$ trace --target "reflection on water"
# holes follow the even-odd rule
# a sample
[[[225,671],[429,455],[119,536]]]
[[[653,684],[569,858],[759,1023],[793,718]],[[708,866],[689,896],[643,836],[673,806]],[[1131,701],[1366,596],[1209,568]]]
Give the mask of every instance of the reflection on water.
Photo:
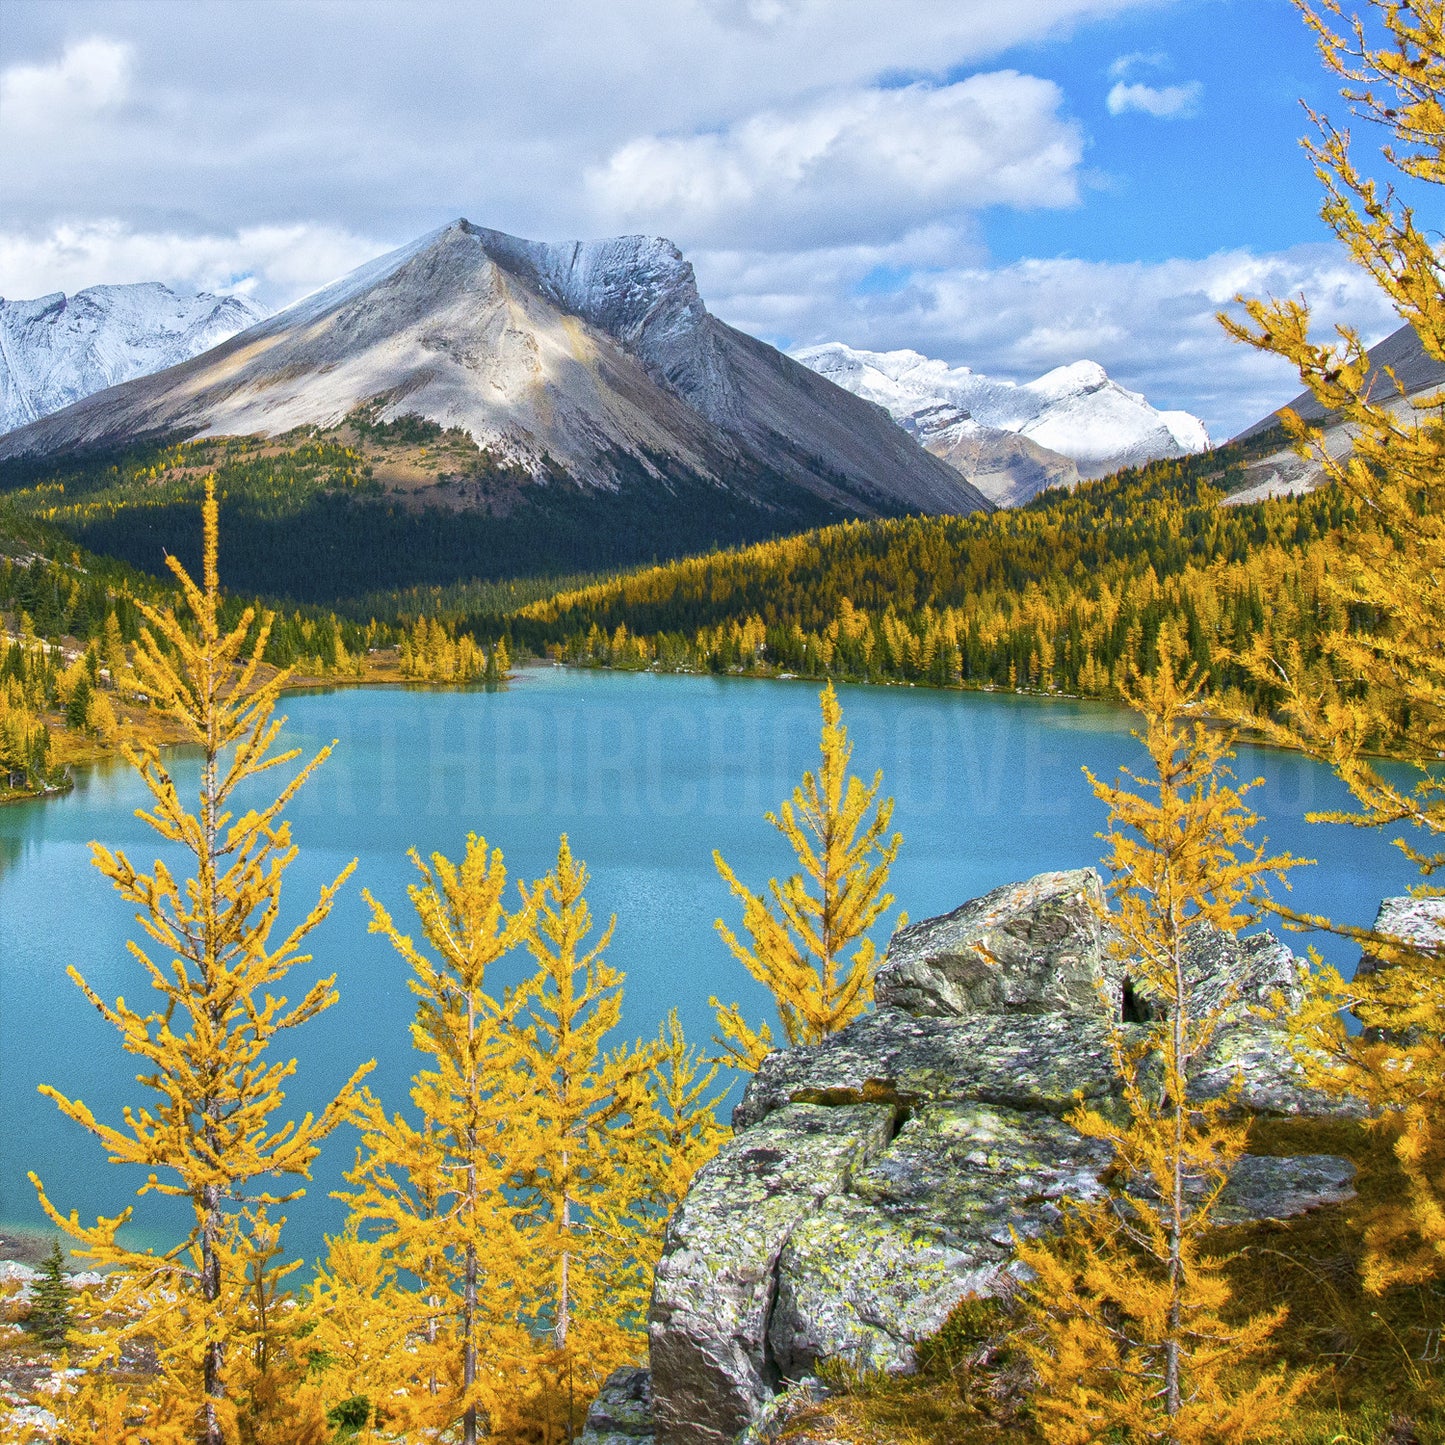
[[[372,1086],[399,1108],[414,1064],[406,1031],[412,1007],[401,962],[383,940],[367,934],[363,884],[405,919],[408,847],[460,856],[468,830],[503,848],[513,877],[545,873],[564,829],[591,870],[594,913],[619,916],[611,958],[628,973],[625,1029],[649,1035],[673,1005],[696,1043],[710,1035],[709,992],[763,1011],[761,993],[732,962],[712,926],[719,914],[737,921],[711,860],[716,847],[753,886],[793,866],[785,843],[762,821],[817,759],[817,690],[811,684],[577,672],[538,668],[503,693],[362,689],[288,697],[288,741],[310,751],[336,737],[339,746],[291,810],[301,855],[286,884],[290,909],[298,915],[352,856],[359,868],[330,921],[312,938],[317,963],[297,972],[293,997],[318,973],[337,973],[341,1004],[290,1038],[301,1060],[289,1106],[314,1109],[367,1057],[379,1060]],[[125,847],[147,866],[159,850],[134,812],[148,797],[124,765],[87,770],[65,798],[0,809],[0,1118],[0,1228],[41,1223],[25,1170],[36,1168],[59,1204],[92,1216],[130,1203],[121,1174],[35,1090],[48,1081],[112,1119],[143,1095],[112,1034],[64,975],[73,962],[103,994],[141,1004],[146,985],[124,947],[139,931],[88,861],[90,839]],[[1106,777],[1142,757],[1127,715],[1102,705],[898,688],[843,688],[857,772],[883,771],[905,842],[892,876],[898,903],[914,920],[947,910],[990,888],[1044,870],[1096,862],[1105,818],[1080,769]],[[1344,804],[1343,790],[1316,764],[1274,751],[1244,750],[1237,772],[1267,780],[1253,798],[1273,845],[1321,861],[1298,876],[1291,903],[1354,923],[1369,923],[1380,897],[1412,882],[1407,863],[1381,836],[1304,824],[1305,811]],[[341,1216],[327,1196],[355,1149],[349,1134],[328,1146],[309,1197],[291,1207],[290,1247],[313,1254]],[[139,1213],[141,1231],[161,1235],[176,1227],[175,1206],[146,1200]],[[194,787],[195,762],[180,754],[173,765],[183,786]],[[1328,939],[1324,952],[1347,969],[1354,951]],[[519,977],[520,965],[496,973],[498,987]]]

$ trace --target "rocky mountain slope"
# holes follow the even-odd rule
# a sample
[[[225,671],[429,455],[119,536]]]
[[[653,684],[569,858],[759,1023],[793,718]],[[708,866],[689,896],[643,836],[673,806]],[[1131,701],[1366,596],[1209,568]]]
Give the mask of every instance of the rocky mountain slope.
[[[1047,487],[1110,474],[1122,467],[1202,451],[1210,444],[1202,423],[1186,412],[1157,412],[1142,396],[1117,385],[1096,363],[1084,361],[1061,367],[1027,384],[997,380],[905,350],[884,353],[858,350],[837,342],[795,350],[795,358],[843,387],[882,406],[929,451],[955,466],[998,505],[1018,505]]]
[[[0,300],[0,434],[48,415],[105,388],[173,366],[210,349],[265,317],[265,310],[244,297],[178,292],[158,283],[89,287],[68,297],[59,292],[32,300]]]
[[[670,1445],[750,1439],[787,1409],[790,1385],[807,1380],[822,1360],[841,1360],[863,1370],[910,1371],[917,1343],[935,1333],[961,1298],[1006,1289],[1013,1266],[1012,1232],[1034,1234],[1057,1225],[1062,1200],[1094,1198],[1106,1187],[1107,1151],[1062,1121],[1077,1098],[1105,1110],[1123,1106],[1108,1039],[1111,1022],[1148,1018],[1148,1000],[1136,998],[1095,908],[1103,899],[1100,875],[1090,869],[1048,874],[997,891],[896,934],[877,980],[877,1009],[820,1044],[770,1054],[734,1114],[735,1137],[698,1176],[670,1223],[649,1317],[651,1378],[624,1371],[600,1397],[584,1445],[650,1440]],[[1240,1107],[1255,1114],[1297,1118],[1349,1116],[1349,1109],[1310,1090],[1283,1042],[1282,1026],[1255,1010],[1280,998],[1298,1007],[1304,964],[1267,932],[1237,940],[1202,928],[1188,960],[1192,986],[1203,1007],[1234,997],[1214,1045],[1192,1080],[1202,1097],[1223,1091],[1241,1076]],[[1336,1156],[1260,1154],[1240,1161],[1217,1208],[1220,1223],[1286,1219],[1353,1197],[1354,1164]]]
[[[711,317],[698,293],[691,267],[669,242],[648,236],[561,245],[525,241],[458,221],[374,262],[196,359],[105,391],[0,438],[0,458],[57,454],[155,435],[283,434],[301,426],[336,427],[362,406],[379,422],[411,415],[466,432],[489,457],[547,485],[564,476],[586,488],[616,490],[642,477],[665,488],[677,478],[703,482],[759,506],[794,488],[844,514],[971,511],[989,504],[953,470],[917,446],[879,411],[789,358]]]
[[[1414,410],[1419,401],[1445,390],[1445,366],[1426,353],[1415,330],[1407,323],[1367,351],[1374,373],[1374,394],[1394,413]],[[1243,504],[1277,496],[1298,495],[1312,491],[1323,480],[1323,467],[1312,458],[1301,457],[1287,444],[1254,460],[1246,470],[1246,484],[1226,498],[1226,504]],[[1325,427],[1324,444],[1333,458],[1346,456],[1354,443],[1351,429],[1341,423]],[[1308,390],[1298,395],[1286,405],[1311,424],[1324,421],[1326,413]],[[1247,428],[1233,440],[1243,442],[1263,437],[1278,426],[1281,407]]]

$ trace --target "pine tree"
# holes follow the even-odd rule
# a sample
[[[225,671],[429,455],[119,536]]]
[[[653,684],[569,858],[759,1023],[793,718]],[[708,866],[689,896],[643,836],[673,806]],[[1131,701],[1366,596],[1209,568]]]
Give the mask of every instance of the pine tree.
[[[299,1196],[322,1141],[351,1108],[360,1070],[318,1118],[278,1119],[295,1060],[276,1056],[277,1037],[317,1016],[335,1001],[334,975],[314,982],[294,1005],[279,990],[293,969],[309,961],[301,942],[326,916],[351,867],[325,888],[305,919],[277,940],[275,932],[285,872],[297,855],[283,810],[329,749],[304,766],[270,803],[232,812],[241,786],[298,755],[272,751],[282,724],[274,711],[286,674],[256,682],[270,624],[247,608],[230,631],[222,629],[217,568],[218,513],[213,480],[207,479],[203,513],[203,578],[199,585],[170,558],[190,614],[191,626],[144,603],[136,666],[142,685],[202,752],[197,810],[189,811],[159,751],[148,743],[125,751],[152,795],[153,808],[141,816],[162,839],[192,856],[194,873],[179,879],[163,861],[143,874],[124,853],[93,844],[94,864],[129,903],[163,960],[132,941],[130,951],[158,999],[147,1013],[118,1000],[107,1004],[72,965],[68,974],[144,1065],[150,1104],[126,1109],[123,1127],[103,1124],[84,1103],[45,1087],[64,1115],[97,1137],[113,1161],[145,1167],[148,1190],[188,1200],[193,1225],[183,1242],[161,1254],[131,1246],[119,1237],[131,1209],[88,1226],[60,1215],[33,1173],[42,1205],[52,1220],[82,1247],[76,1253],[110,1272],[107,1309],[95,1338],[97,1364],[115,1359],[125,1338],[143,1334],[157,1352],[159,1409],[179,1415],[204,1445],[236,1438],[237,1402],[230,1387],[239,1357],[255,1339],[248,1317],[249,1270],[275,1247],[264,1211]]]
[[[109,674],[110,687],[114,689],[122,686],[128,669],[126,651],[118,618],[114,610],[109,610],[106,615],[103,627],[101,654],[102,660]]]
[[[58,1240],[54,1240],[48,1254],[41,1265],[39,1277],[31,1287],[31,1303],[26,1326],[50,1349],[63,1349],[72,1326],[73,1313],[70,1287],[64,1271],[64,1259]]]
[[[1312,342],[1307,301],[1245,301],[1250,325],[1220,318],[1235,337],[1294,362],[1315,399],[1356,433],[1351,454],[1333,458],[1324,446],[1323,429],[1286,412],[1284,422],[1298,449],[1319,459],[1326,476],[1357,504],[1364,522],[1333,535],[1321,570],[1336,623],[1320,641],[1325,665],[1311,670],[1297,646],[1278,650],[1261,639],[1247,659],[1256,676],[1283,696],[1281,713],[1259,723],[1276,740],[1304,749],[1332,766],[1353,795],[1358,811],[1320,816],[1361,826],[1418,828],[1428,841],[1403,849],[1428,879],[1445,861],[1435,842],[1445,833],[1445,785],[1438,764],[1445,751],[1445,600],[1438,581],[1445,572],[1445,390],[1401,407],[1394,377],[1370,372],[1360,336],[1345,327],[1333,343]],[[1316,1084],[1371,1104],[1373,1125],[1390,1139],[1408,1187],[1405,1199],[1382,1202],[1369,1223],[1364,1278],[1369,1289],[1445,1278],[1445,946],[1340,928],[1383,963],[1348,980],[1324,966],[1300,1027],[1301,1057]],[[1389,137],[1382,156],[1410,184],[1445,185],[1445,0],[1372,0],[1346,23],[1335,0],[1300,5],[1353,113]],[[1431,359],[1445,363],[1445,271],[1433,227],[1423,226],[1391,186],[1382,186],[1358,166],[1348,133],[1313,112],[1318,136],[1307,145],[1326,194],[1322,215],[1353,258],[1388,295]],[[1418,771],[1413,786],[1374,761],[1381,751],[1405,759]],[[1351,1013],[1365,1028],[1352,1034],[1343,1022]],[[1424,883],[1416,891],[1428,896],[1442,890]]]
[[[788,840],[804,870],[781,883],[770,879],[766,895],[753,894],[715,851],[714,863],[744,907],[743,925],[752,946],[745,945],[721,919],[716,926],[735,958],[773,994],[789,1046],[820,1041],[863,1013],[871,1002],[877,949],[866,933],[895,901],[883,891],[902,836],[886,837],[894,806],[891,797],[874,805],[883,780],[880,771],[868,786],[848,772],[852,749],[831,682],[820,695],[823,720],[818,773],[805,773],[802,783],[768,820]],[[723,1005],[714,996],[722,1057],[742,1070],[755,1071],[774,1044],[768,1024],[752,1029],[736,1004]]]
[[[1282,877],[1294,861],[1246,842],[1257,820],[1228,781],[1229,740],[1188,717],[1201,689],[1198,679],[1177,682],[1167,651],[1155,678],[1142,681],[1129,699],[1146,717],[1143,740],[1155,769],[1152,778],[1125,774],[1138,791],[1090,779],[1096,795],[1110,807],[1114,911],[1107,916],[1123,937],[1116,954],[1161,1018],[1138,1033],[1114,1024],[1111,1043],[1129,1117],[1123,1122],[1081,1106],[1068,1119],[1083,1135],[1108,1143],[1115,1155],[1116,1192],[1104,1200],[1068,1206],[1060,1236],[1018,1242],[1019,1259],[1033,1272],[1021,1298],[1026,1325],[1019,1340],[1038,1378],[1033,1412],[1048,1440],[1073,1445],[1104,1439],[1198,1445],[1273,1439],[1306,1381],[1251,1370],[1286,1313],[1284,1309],[1241,1322],[1230,1316],[1225,1264],[1205,1247],[1211,1215],[1231,1168],[1244,1151],[1249,1125],[1231,1120],[1239,1083],[1222,1097],[1200,1098],[1191,1081],[1233,999],[1227,993],[1208,1008],[1196,1005],[1189,961],[1190,935],[1207,926],[1233,935],[1257,916],[1257,896],[1266,875]]]
[[[382,1261],[416,1280],[416,1290],[392,1289],[383,1301],[388,1331],[410,1337],[410,1351],[378,1360],[386,1369],[370,1393],[401,1428],[436,1430],[460,1426],[463,1445],[471,1445],[508,1417],[532,1352],[521,1288],[523,1245],[516,1221],[519,1209],[506,1192],[517,1156],[532,1153],[531,1123],[514,1090],[516,999],[500,999],[487,988],[487,971],[528,937],[531,912],[525,900],[512,912],[505,905],[507,875],[502,854],[471,834],[460,866],[435,853],[428,863],[412,852],[421,880],[408,889],[434,959],[398,929],[387,910],[368,892],[373,931],[383,933],[412,968],[410,987],[419,1000],[411,1039],[430,1062],[414,1077],[411,1097],[420,1122],[388,1114],[369,1093],[362,1102],[363,1149],[349,1180],[350,1231],[380,1247]],[[356,1273],[333,1246],[332,1280]],[[360,1373],[345,1379],[344,1393],[360,1394]]]
[[[641,1171],[648,1181],[645,1197],[661,1227],[682,1201],[696,1172],[716,1154],[731,1132],[718,1121],[717,1110],[726,1094],[726,1089],[714,1090],[720,1065],[706,1061],[688,1045],[676,1010],[672,1010],[661,1030],[650,1075],[647,1110],[641,1115],[644,1163]],[[655,1224],[651,1232],[660,1251],[662,1228]],[[655,1263],[655,1250],[648,1264]]]

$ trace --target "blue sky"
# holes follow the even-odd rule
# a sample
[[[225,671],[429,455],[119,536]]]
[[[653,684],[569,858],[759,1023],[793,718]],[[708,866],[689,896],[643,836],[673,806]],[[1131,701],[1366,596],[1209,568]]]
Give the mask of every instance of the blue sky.
[[[1101,191],[1070,212],[993,212],[985,226],[991,250],[1000,255],[1045,254],[1066,251],[1090,258],[1155,260],[1246,244],[1270,250],[1329,235],[1317,218],[1319,189],[1298,142],[1308,125],[1300,100],[1328,110],[1335,97],[1310,35],[1292,5],[1268,0],[1204,0],[1155,8],[1082,28],[1069,38],[1018,48],[1005,58],[1021,68],[1058,81],[1089,136],[1084,164],[1097,172]],[[1126,56],[1140,56],[1129,77],[1157,88],[1197,84],[1199,97],[1188,116],[1163,120],[1134,110],[1112,115],[1105,104],[1113,82],[1109,69]]]
[[[1342,107],[1289,0],[640,0],[456,3],[439,0],[0,0],[0,295],[16,297],[138,279],[247,291],[274,307],[455,216],[545,239],[644,231],[671,236],[694,262],[707,304],[727,320],[785,346],[834,339],[881,349],[906,347],[990,373],[1024,378],[1088,356],[1159,405],[1188,408],[1224,437],[1298,389],[1284,367],[1227,343],[1211,317],[1237,291],[1309,294],[1324,321],[1357,323],[1371,340],[1393,328],[1389,308],[1335,248],[1317,217],[1318,187],[1297,141],[1307,126],[1300,97],[1339,116]]]

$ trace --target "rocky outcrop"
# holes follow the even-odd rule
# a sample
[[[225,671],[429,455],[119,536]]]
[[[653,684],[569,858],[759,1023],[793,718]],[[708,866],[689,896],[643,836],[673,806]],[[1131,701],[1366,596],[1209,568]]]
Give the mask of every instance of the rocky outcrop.
[[[1044,874],[899,932],[876,980],[877,1009],[820,1045],[773,1053],[758,1071],[734,1114],[735,1139],[699,1176],[671,1223],[656,1280],[650,1323],[656,1439],[663,1445],[731,1441],[760,1421],[776,1393],[831,1358],[867,1369],[910,1370],[918,1342],[935,1333],[960,1299],[1008,1287],[1015,1239],[1054,1227],[1063,1201],[1098,1195],[1109,1151],[1072,1130],[1063,1118],[1080,1099],[1104,1111],[1123,1108],[1110,1045],[1111,1028],[1142,1029],[1155,1010],[1114,947],[1116,936],[1101,918],[1102,884],[1094,870]],[[1303,965],[1267,932],[1238,941],[1202,928],[1191,942],[1187,964],[1196,1007],[1226,1009],[1216,1044],[1193,1083],[1201,1094],[1219,1094],[1240,1079],[1239,1107],[1274,1115],[1319,1115],[1341,1107],[1309,1090],[1269,1009],[1299,1003]],[[1353,1167],[1342,1158],[1245,1158],[1219,1203],[1221,1224],[1284,1218],[1352,1196]]]
[[[614,1371],[588,1411],[583,1432],[577,1439],[576,1445],[646,1445],[653,1440],[651,1372],[647,1369],[629,1367]]]

